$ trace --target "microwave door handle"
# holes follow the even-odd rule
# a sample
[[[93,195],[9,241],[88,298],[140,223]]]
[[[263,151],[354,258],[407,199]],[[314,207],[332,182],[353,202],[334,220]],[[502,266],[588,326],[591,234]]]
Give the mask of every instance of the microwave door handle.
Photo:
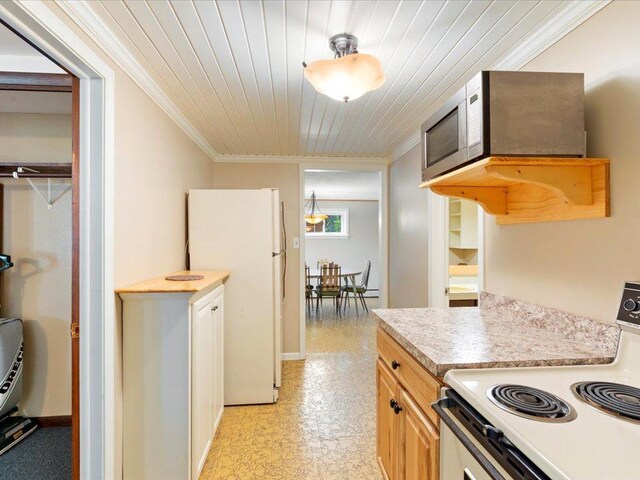
[[[465,150],[467,147],[467,100],[465,94],[465,98],[458,106],[458,150]]]
[[[482,467],[493,480],[507,480],[500,473],[489,461],[474,443],[467,436],[463,431],[451,418],[445,411],[444,409],[449,407],[450,399],[445,397],[432,404],[432,407],[445,424],[459,440],[465,448]]]

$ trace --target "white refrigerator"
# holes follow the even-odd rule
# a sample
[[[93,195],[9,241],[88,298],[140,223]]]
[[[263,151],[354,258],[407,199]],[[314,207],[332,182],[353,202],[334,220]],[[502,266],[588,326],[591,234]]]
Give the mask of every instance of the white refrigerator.
[[[284,280],[286,272],[286,233],[284,229],[284,205],[280,202],[278,189],[240,190],[217,189],[213,190],[190,190],[188,202],[188,224],[190,268],[196,270],[229,270],[231,274],[225,285],[224,346],[224,405],[264,404],[276,402],[281,381],[282,343],[282,305],[284,298]]]

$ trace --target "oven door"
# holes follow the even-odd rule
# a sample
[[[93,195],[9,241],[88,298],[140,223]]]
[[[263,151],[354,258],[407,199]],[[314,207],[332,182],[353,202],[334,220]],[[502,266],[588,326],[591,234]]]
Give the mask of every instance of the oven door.
[[[478,460],[471,452],[456,436],[451,429],[445,422],[441,420],[440,425],[440,479],[463,480],[496,480],[500,478],[511,480],[512,478],[498,465],[492,465],[502,477],[491,475],[483,466],[483,462],[489,462],[487,453],[477,441],[470,436],[467,437],[472,445],[484,456],[484,460]],[[463,428],[459,422],[454,418],[450,416],[448,417],[459,429]]]
[[[440,418],[440,478],[448,480],[549,480],[551,479],[534,464],[503,435],[501,431],[493,426],[452,389],[442,388],[443,397],[431,406]]]
[[[467,162],[467,117],[466,110],[467,106],[466,87],[463,87],[452,97],[428,120],[422,126],[422,142],[423,180],[425,181],[462,165]]]

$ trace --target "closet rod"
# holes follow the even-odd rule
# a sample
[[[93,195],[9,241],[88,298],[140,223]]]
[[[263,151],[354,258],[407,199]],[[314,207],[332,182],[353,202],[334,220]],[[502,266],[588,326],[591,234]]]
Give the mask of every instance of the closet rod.
[[[0,178],[13,177],[19,166],[25,169],[19,174],[19,178],[72,178],[72,163],[0,163]]]

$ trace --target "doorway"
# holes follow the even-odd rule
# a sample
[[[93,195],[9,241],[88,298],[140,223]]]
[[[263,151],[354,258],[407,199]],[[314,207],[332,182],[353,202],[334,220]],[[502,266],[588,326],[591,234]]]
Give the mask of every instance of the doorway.
[[[12,53],[11,62],[3,61],[3,68],[10,67],[11,71],[0,72],[0,115],[3,121],[0,203],[2,207],[0,244],[9,250],[2,252],[5,271],[2,275],[2,317],[19,317],[24,347],[22,375],[14,390],[16,394],[10,405],[12,414],[5,415],[3,426],[22,425],[13,435],[16,440],[5,445],[5,471],[11,470],[13,478],[32,478],[38,476],[54,478],[79,478],[80,445],[79,336],[79,264],[80,258],[79,225],[79,81],[3,24],[0,24],[1,53]]]
[[[428,232],[427,244],[428,260],[428,307],[443,308],[477,305],[484,285],[484,227],[485,213],[476,203],[440,195],[428,190],[427,194]]]
[[[304,214],[300,218],[303,235],[300,239],[301,255],[309,269],[301,262],[301,282],[300,286],[301,302],[301,358],[304,358],[306,347],[306,319],[311,316],[319,318],[323,315],[366,315],[371,308],[385,307],[387,302],[387,215],[386,211],[387,197],[387,167],[378,165],[330,166],[301,165],[300,172],[301,211],[308,215],[310,208],[317,208],[328,215],[325,220],[314,224],[305,221]],[[339,265],[343,277],[339,282],[341,287],[350,286],[349,293],[342,291],[335,303],[331,295],[319,298],[317,289],[322,271],[322,264]],[[371,265],[367,283],[363,286],[363,275],[370,261]],[[312,291],[307,287],[307,273],[315,273],[315,279],[311,281]],[[352,291],[354,279],[357,287],[356,294]],[[312,195],[316,206],[312,207]]]
[[[341,286],[346,288],[356,282],[356,294],[345,289],[339,297],[329,296],[326,300],[330,300],[334,312],[341,313],[353,309],[356,314],[369,312],[367,301],[377,303],[380,290],[380,248],[379,244],[380,230],[380,173],[375,171],[347,171],[310,169],[304,172],[305,219],[305,262],[316,281],[306,284],[314,287],[306,299],[307,314],[320,314],[325,310],[325,298],[319,294],[317,274],[321,273],[322,265],[334,264],[339,268]],[[309,218],[312,210],[319,216],[316,220]]]
[[[479,233],[478,225],[479,219],[479,208],[476,203],[468,200],[449,197],[448,202],[448,266],[447,285],[450,307],[477,306],[479,293],[478,287]]]
[[[79,405],[72,407],[79,411],[79,444],[74,445],[80,454],[74,456],[80,461],[74,465],[73,478],[119,478],[116,415],[119,400],[115,386],[116,365],[114,277],[113,268],[114,241],[113,237],[114,111],[114,72],[90,47],[43,2],[2,2],[0,6],[0,22],[70,74],[76,77],[74,88],[76,102],[82,119],[77,128],[76,166],[82,163],[74,178],[79,186],[75,189],[78,212],[76,224],[78,245],[82,245],[73,268],[75,277],[74,293],[79,309],[77,319],[84,319],[76,346],[82,367],[77,373],[80,394]]]

